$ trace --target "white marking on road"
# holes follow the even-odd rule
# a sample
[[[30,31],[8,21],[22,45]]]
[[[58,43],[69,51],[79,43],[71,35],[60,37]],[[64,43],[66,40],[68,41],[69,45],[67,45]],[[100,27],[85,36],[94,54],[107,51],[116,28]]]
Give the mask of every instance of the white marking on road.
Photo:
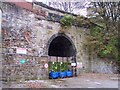
[[[88,82],[91,80],[86,80]]]
[[[59,86],[53,85],[49,85],[54,88],[59,88]]]
[[[89,88],[97,88],[95,87],[86,87]]]
[[[98,82],[94,82],[95,84],[100,85],[102,84]]]

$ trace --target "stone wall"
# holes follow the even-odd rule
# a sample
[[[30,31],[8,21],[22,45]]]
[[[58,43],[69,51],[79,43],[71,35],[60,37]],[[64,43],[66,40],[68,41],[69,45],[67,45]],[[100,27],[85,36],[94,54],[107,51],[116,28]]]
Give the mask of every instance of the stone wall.
[[[44,30],[46,28],[47,24],[43,25],[45,22],[44,20],[39,21],[39,20],[35,18],[35,14],[31,12],[26,10],[7,3],[2,3],[2,8],[3,12],[2,19],[2,32],[3,46],[2,44],[3,49],[2,54],[3,52],[3,57],[4,59],[2,63],[3,65],[3,79],[18,80],[23,79],[21,78],[28,79],[32,79],[41,78],[37,76],[41,76],[46,75],[48,74],[43,74],[44,72],[38,75],[41,69],[42,71],[43,66],[40,60],[44,58],[38,58],[47,54],[44,52],[46,41],[47,43],[47,38],[45,34],[46,34]],[[16,54],[16,48],[18,47],[25,48],[27,49],[27,53],[26,55],[22,55]],[[19,62],[20,59],[25,59],[25,64],[21,65]]]
[[[52,10],[47,9],[49,8],[42,7],[38,5],[33,4],[33,10],[32,11],[21,8],[23,7],[18,7],[14,4],[2,2],[0,2],[0,5],[3,11],[2,18],[2,48],[3,60],[2,62],[3,80],[16,80],[27,79],[25,80],[32,79],[39,79],[48,78],[48,69],[45,69],[43,65],[49,61],[48,50],[48,43],[50,39],[52,36],[57,34],[62,30],[60,25],[58,21],[62,15],[66,14],[64,13]],[[90,65],[90,63],[88,59],[88,56],[85,51],[83,47],[83,44],[85,40],[85,36],[84,31],[88,30],[89,29],[77,27],[72,26],[71,28],[67,28],[64,33],[72,40],[75,46],[77,51],[77,55],[76,56],[77,62],[82,62],[83,66],[82,69],[80,68],[77,69],[81,72],[79,73],[83,72],[82,70],[88,71],[91,70]],[[17,48],[23,48],[28,52],[25,54],[20,54],[16,53]],[[43,10],[41,11],[45,13],[42,15],[39,14],[39,11],[36,12],[36,10]],[[20,60],[24,60],[25,62],[24,64],[20,64]],[[35,13],[34,11],[35,9]]]
[[[91,62],[91,71],[95,73],[107,73],[105,74],[109,73],[112,74],[117,73],[117,67],[115,63],[114,64],[112,60],[104,59],[106,58],[102,59],[96,58],[97,59],[93,59]]]
[[[48,77],[47,70],[44,73],[44,64],[48,62],[48,53],[48,42],[51,37],[59,32],[60,32],[61,28],[60,24],[57,22],[50,21],[51,17],[52,16],[49,16],[49,13],[55,13],[59,15],[59,16],[63,15],[63,14],[56,12],[51,11],[51,12],[48,10],[44,8],[42,9],[44,10],[46,14],[44,17],[37,14],[28,10],[18,7],[13,4],[7,3],[1,3],[2,11],[3,9],[2,20],[2,45],[3,51],[2,49],[3,57],[4,59],[2,63],[3,65],[3,79],[19,80],[23,78],[26,79],[34,79]],[[66,29],[65,34],[72,40],[76,47],[78,52],[77,57],[79,58],[79,54],[82,53],[81,47],[82,47],[81,41],[82,42],[83,42],[82,38],[77,34],[76,30],[81,30],[83,29],[76,28],[73,26],[70,28]],[[16,53],[17,48],[24,48],[27,50],[27,54],[23,55],[19,54]],[[20,64],[20,60],[23,60],[24,58],[25,62],[24,64]],[[33,8],[39,8],[39,6],[35,4]],[[83,58],[81,57],[80,56],[81,59],[77,59],[77,61],[81,60]],[[43,63],[40,61],[44,60],[45,58],[45,60]],[[80,43],[79,41],[80,39]]]

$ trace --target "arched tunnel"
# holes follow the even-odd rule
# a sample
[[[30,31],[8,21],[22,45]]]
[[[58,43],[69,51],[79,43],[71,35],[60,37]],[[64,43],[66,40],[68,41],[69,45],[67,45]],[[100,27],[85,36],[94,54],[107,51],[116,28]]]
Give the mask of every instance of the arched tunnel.
[[[72,42],[69,40],[64,36],[56,36],[58,37],[54,38],[50,44],[49,49],[48,55],[51,56],[63,57],[67,57],[74,56],[76,53],[75,49]]]
[[[58,57],[65,58],[66,58],[66,60],[62,60],[63,62],[67,61],[72,69],[73,72],[75,72],[74,76],[75,75],[76,77],[76,66],[74,67],[72,67],[70,62],[75,63],[76,63],[76,49],[74,44],[70,38],[65,34],[61,33],[60,33],[53,35],[50,39],[48,50],[48,56],[51,57],[56,57],[56,62],[59,62]],[[50,61],[54,62],[53,58],[52,61],[50,58]],[[72,58],[73,59],[68,59],[68,58]]]

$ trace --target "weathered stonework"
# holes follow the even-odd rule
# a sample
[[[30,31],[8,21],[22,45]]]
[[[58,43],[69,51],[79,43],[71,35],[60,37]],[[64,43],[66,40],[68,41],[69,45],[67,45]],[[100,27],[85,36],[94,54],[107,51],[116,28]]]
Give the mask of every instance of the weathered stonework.
[[[4,59],[2,63],[3,65],[3,79],[9,78],[12,80],[23,79],[21,78],[29,79],[33,79],[44,78],[48,77],[48,73],[46,69],[45,71],[44,64],[48,62],[48,42],[51,37],[59,32],[60,32],[61,28],[60,24],[58,22],[48,21],[49,16],[47,16],[48,14],[47,10],[48,11],[50,12],[51,11],[44,8],[43,8],[46,13],[46,14],[44,17],[36,14],[32,12],[22,8],[20,8],[12,4],[6,3],[1,3],[3,12],[2,17],[2,27],[3,49],[2,54],[3,52],[3,57]],[[77,33],[76,32],[77,29],[73,26],[74,27],[68,28],[70,30],[65,31],[65,34],[72,40],[76,47],[76,37]],[[16,53],[16,50],[18,47],[23,48],[27,48],[27,54],[25,55],[20,55]],[[25,64],[21,65],[19,62],[20,59],[25,59]],[[34,5],[33,8],[39,8],[38,5]],[[61,15],[65,15],[64,14],[52,11],[54,12],[53,12]],[[43,60],[46,59],[45,61]]]
[[[32,11],[24,9],[13,4],[9,3],[0,2],[2,10],[3,10],[2,19],[2,50],[3,58],[4,60],[2,61],[3,75],[3,79],[17,80],[26,79],[26,80],[31,79],[39,79],[48,78],[48,71],[44,66],[45,63],[48,63],[49,59],[48,50],[48,43],[51,37],[54,35],[58,34],[59,31],[60,33],[61,28],[60,23],[57,22],[60,17],[61,16],[65,14],[61,12],[48,9],[39,5],[33,4],[33,10]],[[84,69],[86,72],[89,68],[89,65],[88,56],[83,48],[83,44],[85,40],[85,36],[83,31],[88,30],[85,28],[76,27],[72,26],[71,28],[67,28],[66,32],[65,30],[65,35],[66,35],[71,39],[75,46],[77,51],[76,58],[77,62],[82,62],[83,64]],[[27,54],[23,55],[18,54],[17,55],[16,50],[18,47],[27,49]],[[21,65],[18,61],[22,59],[25,59],[25,63]],[[43,15],[40,15],[40,13],[38,13],[42,11],[34,11],[37,10],[42,10],[43,13],[44,11]],[[55,17],[53,17],[52,19],[52,15],[55,16],[56,14],[57,18]],[[77,69],[81,72],[82,69]]]

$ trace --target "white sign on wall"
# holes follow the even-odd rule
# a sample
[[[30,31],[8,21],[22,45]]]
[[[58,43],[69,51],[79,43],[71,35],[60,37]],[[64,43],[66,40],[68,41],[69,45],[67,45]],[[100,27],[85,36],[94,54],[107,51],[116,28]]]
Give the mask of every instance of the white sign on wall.
[[[76,63],[71,63],[71,66],[76,66]]]
[[[48,64],[47,63],[43,65],[45,66],[43,67],[48,68]]]
[[[83,63],[81,62],[77,62],[77,68],[83,68]]]
[[[27,54],[27,52],[26,48],[17,48],[16,53],[19,54]]]

